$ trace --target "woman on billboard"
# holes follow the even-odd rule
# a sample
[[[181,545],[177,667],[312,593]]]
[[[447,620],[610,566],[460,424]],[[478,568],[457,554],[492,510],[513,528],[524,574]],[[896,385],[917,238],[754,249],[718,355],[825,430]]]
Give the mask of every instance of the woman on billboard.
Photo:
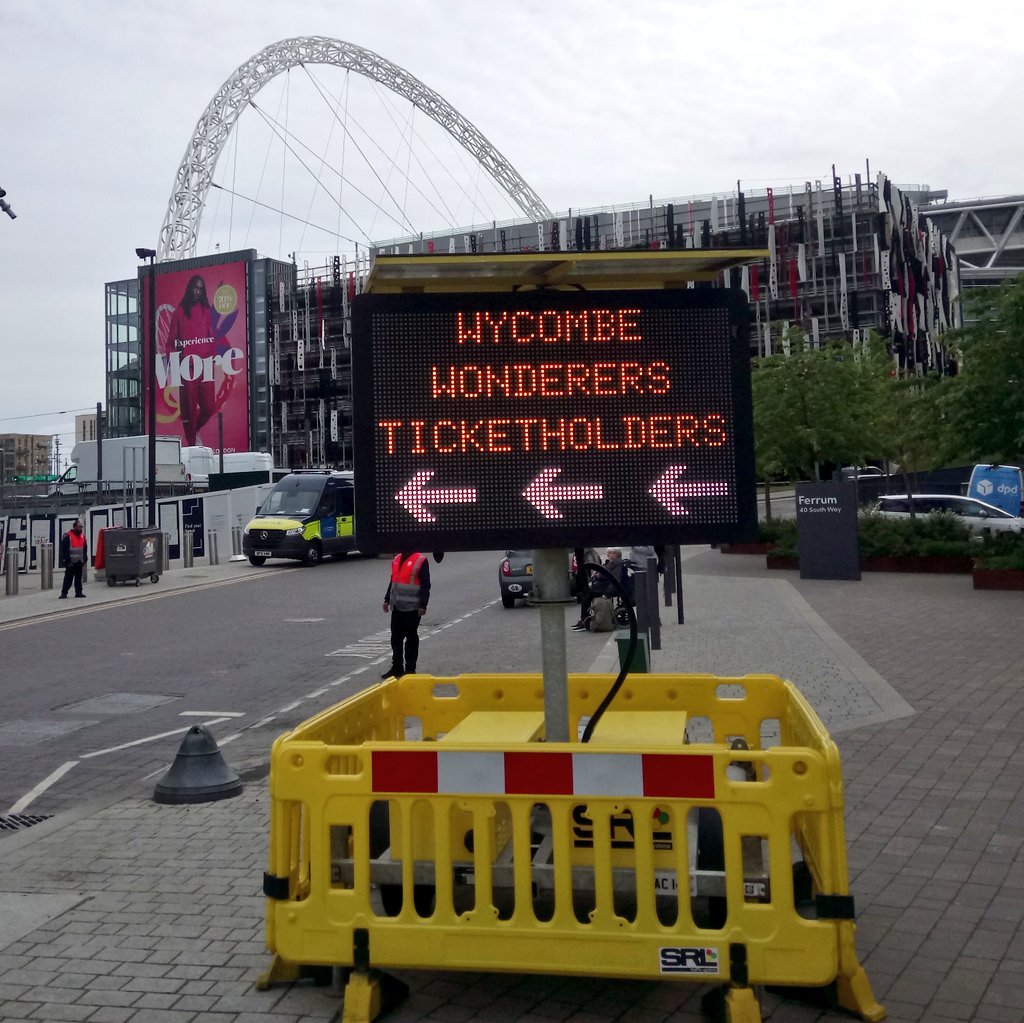
[[[203,277],[197,273],[190,278],[181,301],[174,311],[170,321],[167,342],[171,350],[179,352],[182,358],[195,355],[201,361],[216,354],[216,341],[212,318],[212,311]],[[186,447],[203,443],[199,438],[200,430],[214,415],[226,397],[228,388],[218,398],[216,382],[210,373],[210,379],[182,379],[179,388],[179,403],[182,429]]]

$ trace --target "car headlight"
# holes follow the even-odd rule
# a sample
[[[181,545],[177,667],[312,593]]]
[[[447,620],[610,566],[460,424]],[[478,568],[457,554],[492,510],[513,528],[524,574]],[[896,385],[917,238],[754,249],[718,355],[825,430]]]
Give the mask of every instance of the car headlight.
[[[286,536],[298,536],[302,534],[305,527],[299,526],[288,529],[284,532]]]
[[[250,531],[250,529],[248,525],[246,525],[243,529],[242,531],[243,535],[249,535]]]

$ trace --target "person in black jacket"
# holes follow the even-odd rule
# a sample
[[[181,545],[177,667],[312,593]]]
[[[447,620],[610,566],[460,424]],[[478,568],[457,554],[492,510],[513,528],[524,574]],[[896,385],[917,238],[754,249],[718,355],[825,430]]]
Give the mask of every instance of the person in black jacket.
[[[84,568],[88,555],[87,543],[80,520],[76,519],[71,528],[61,539],[59,549],[59,566],[64,567],[65,572],[59,599],[66,599],[73,581],[75,589],[75,597],[84,598],[83,581]]]

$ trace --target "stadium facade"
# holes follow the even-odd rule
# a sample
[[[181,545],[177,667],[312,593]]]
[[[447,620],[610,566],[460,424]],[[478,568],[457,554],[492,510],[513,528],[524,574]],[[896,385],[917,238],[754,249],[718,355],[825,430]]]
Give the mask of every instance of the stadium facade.
[[[211,292],[243,290],[234,320],[221,314],[217,328],[221,353],[241,350],[227,336],[244,310],[244,403],[238,397],[241,380],[234,380],[231,437],[246,437],[249,448],[272,451],[277,465],[295,467],[316,465],[351,466],[351,301],[360,292],[375,253],[458,253],[764,247],[769,258],[696,286],[739,287],[746,293],[757,328],[752,334],[751,356],[786,352],[798,328],[813,346],[837,338],[859,346],[872,330],[887,339],[899,373],[956,372],[944,335],[961,324],[961,288],[977,281],[962,274],[953,243],[943,230],[965,205],[944,203],[945,194],[922,186],[895,186],[883,173],[869,181],[859,175],[772,189],[735,189],[716,194],[568,212],[543,220],[522,220],[386,241],[354,258],[338,256],[317,267],[268,259],[248,250],[157,264],[157,282],[172,279],[175,287],[157,294],[160,338],[183,285],[197,273],[206,276]],[[137,278],[107,284],[107,435],[143,433],[145,384],[140,356],[146,331],[140,291],[148,280],[148,267],[141,267]],[[173,383],[165,367],[161,382],[160,433],[177,430]],[[242,286],[230,287],[228,264],[241,268]],[[208,423],[201,442],[216,448],[218,437]],[[197,375],[202,361],[195,355],[192,360]]]

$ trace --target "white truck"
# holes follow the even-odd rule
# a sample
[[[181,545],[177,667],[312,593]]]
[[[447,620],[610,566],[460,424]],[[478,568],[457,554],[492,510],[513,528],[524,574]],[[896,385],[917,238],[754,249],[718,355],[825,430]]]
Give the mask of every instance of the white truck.
[[[103,490],[122,490],[133,486],[140,488],[147,486],[149,481],[148,464],[149,440],[146,434],[128,437],[106,438],[102,440],[102,472],[99,465],[98,441],[79,441],[74,446],[70,455],[71,464],[52,486],[49,495],[74,495]],[[156,483],[164,485],[185,484],[186,469],[183,463],[180,438],[158,437],[156,441]]]
[[[181,449],[181,459],[184,465],[186,486],[195,491],[209,490],[210,476],[221,473],[221,455],[212,448],[204,446],[186,446]],[[270,473],[273,469],[273,459],[269,453],[256,451],[243,451],[241,452],[228,452],[223,455],[223,474],[230,474],[258,472]]]

